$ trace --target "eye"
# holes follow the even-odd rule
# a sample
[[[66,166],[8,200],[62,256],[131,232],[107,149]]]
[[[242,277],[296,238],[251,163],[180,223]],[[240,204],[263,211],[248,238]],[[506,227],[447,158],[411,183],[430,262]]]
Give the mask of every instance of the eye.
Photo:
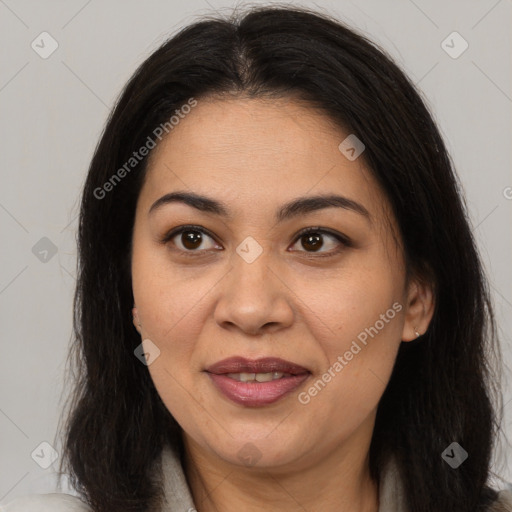
[[[209,231],[202,227],[193,225],[184,225],[176,228],[167,233],[161,242],[167,244],[171,241],[175,249],[188,256],[198,256],[206,251],[213,249],[217,249],[222,250],[222,247],[216,242],[215,238]],[[322,257],[334,256],[340,252],[345,248],[351,246],[350,240],[342,234],[318,227],[310,227],[302,230],[298,233],[295,239],[294,246],[300,243],[304,251],[298,250],[298,252],[305,252],[313,255],[317,253]]]
[[[346,247],[352,246],[350,240],[345,236],[339,233],[334,232],[318,227],[311,227],[300,231],[297,236],[296,241],[294,245],[300,244],[306,250],[298,252],[315,253],[321,253],[322,256],[331,256],[339,253]],[[329,240],[325,243],[326,236]]]
[[[220,247],[216,243],[214,238],[208,231],[201,227],[192,225],[187,225],[172,230],[167,234],[165,236],[162,242],[166,244],[172,241],[172,244],[175,245],[178,250],[185,253],[199,253],[216,247]],[[209,240],[211,244],[207,244]]]

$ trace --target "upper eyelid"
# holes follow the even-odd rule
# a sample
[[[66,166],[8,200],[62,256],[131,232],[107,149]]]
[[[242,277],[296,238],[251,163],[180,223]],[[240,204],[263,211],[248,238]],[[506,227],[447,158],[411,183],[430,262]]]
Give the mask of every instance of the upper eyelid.
[[[166,242],[170,240],[176,236],[187,230],[194,231],[198,231],[202,233],[207,235],[214,240],[217,241],[217,237],[207,229],[199,226],[191,225],[183,225],[185,226],[180,226],[172,229],[167,232],[164,236],[162,242]]]

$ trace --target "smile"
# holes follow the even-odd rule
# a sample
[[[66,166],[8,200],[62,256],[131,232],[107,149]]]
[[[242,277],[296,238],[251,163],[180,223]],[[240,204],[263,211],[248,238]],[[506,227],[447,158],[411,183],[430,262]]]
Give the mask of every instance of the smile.
[[[267,382],[283,378],[291,377],[291,374],[280,372],[270,372],[268,373],[232,373],[226,374],[226,376],[237,381],[244,382]]]

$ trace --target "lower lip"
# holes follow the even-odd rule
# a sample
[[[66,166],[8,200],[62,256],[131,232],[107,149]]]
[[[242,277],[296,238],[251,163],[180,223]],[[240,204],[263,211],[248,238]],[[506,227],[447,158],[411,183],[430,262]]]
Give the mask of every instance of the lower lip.
[[[243,382],[232,379],[223,374],[219,375],[207,372],[217,389],[223,393],[229,399],[238,404],[250,407],[256,407],[274,403],[298,387],[309,377],[309,373],[282,378],[267,382]]]

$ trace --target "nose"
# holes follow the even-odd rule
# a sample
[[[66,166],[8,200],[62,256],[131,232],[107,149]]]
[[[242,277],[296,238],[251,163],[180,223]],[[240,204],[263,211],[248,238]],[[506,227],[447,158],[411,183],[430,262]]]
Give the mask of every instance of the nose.
[[[293,292],[286,286],[276,268],[274,269],[269,257],[269,251],[264,251],[256,260],[249,263],[237,254],[233,254],[233,265],[231,269],[223,280],[220,289],[220,295],[215,308],[214,316],[216,323],[225,329],[242,331],[246,334],[257,335],[276,332],[293,324],[294,310],[292,306]]]

